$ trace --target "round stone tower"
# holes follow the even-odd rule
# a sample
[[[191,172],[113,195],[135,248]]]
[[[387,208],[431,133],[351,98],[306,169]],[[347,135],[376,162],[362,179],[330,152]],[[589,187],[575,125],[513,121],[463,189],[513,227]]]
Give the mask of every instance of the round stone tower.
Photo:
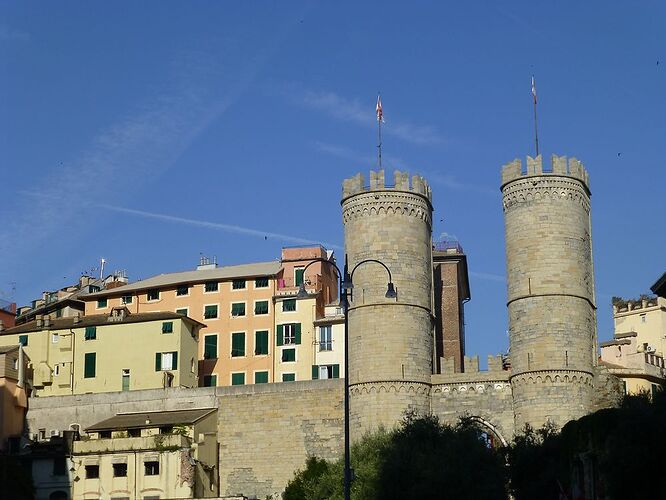
[[[512,369],[511,382],[514,403],[515,427],[518,432],[527,424],[537,428],[549,421],[561,426],[568,421],[582,416],[592,411],[593,389],[593,368],[596,364],[596,314],[591,244],[590,195],[588,173],[577,159],[553,156],[551,172],[543,172],[541,156],[527,159],[527,168],[524,174],[520,159],[503,166],[501,186],[505,224],[510,352]]]
[[[410,186],[409,174],[396,171],[394,187],[384,185],[384,171],[370,172],[370,186],[366,186],[362,173],[344,182],[341,202],[345,235],[345,247],[350,271],[364,259],[377,259],[390,269],[398,298],[386,299],[388,273],[381,265],[371,262],[360,265],[353,274],[353,297],[350,301],[349,330],[350,427],[352,440],[360,438],[364,432],[375,429],[380,425],[391,429],[410,409],[422,414],[429,412],[429,395],[433,350],[433,325],[431,301],[432,277],[432,259],[431,230],[432,217],[431,190],[423,178],[414,175]]]

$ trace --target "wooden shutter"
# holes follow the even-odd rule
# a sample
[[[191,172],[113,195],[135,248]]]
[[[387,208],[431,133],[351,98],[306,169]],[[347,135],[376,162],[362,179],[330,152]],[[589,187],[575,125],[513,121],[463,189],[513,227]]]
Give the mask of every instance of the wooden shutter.
[[[172,352],[173,359],[172,368],[173,370],[177,370],[177,364],[178,356],[178,352]]]
[[[334,364],[333,367],[333,378],[338,378],[340,377],[339,368],[339,364]]]
[[[284,334],[283,329],[284,331],[283,325],[278,325],[277,328],[277,346],[282,346],[284,342]]]
[[[312,365],[312,378],[313,380],[317,380],[319,377],[319,369],[318,365]]]
[[[162,357],[161,353],[156,353],[155,362],[155,371],[161,371],[161,365]]]
[[[296,323],[294,324],[295,332],[295,344],[301,344],[301,325],[300,323]]]

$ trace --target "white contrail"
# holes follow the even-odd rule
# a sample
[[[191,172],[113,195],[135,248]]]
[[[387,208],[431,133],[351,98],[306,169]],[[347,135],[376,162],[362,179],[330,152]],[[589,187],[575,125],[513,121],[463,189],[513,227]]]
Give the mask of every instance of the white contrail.
[[[151,212],[104,204],[96,204],[95,206],[113,211],[166,221],[179,223],[236,233],[265,238],[268,237],[299,244],[308,244],[322,245],[331,249],[343,249],[338,245],[326,242],[317,241],[284,234],[262,231],[245,227],[214,222],[198,220]]]

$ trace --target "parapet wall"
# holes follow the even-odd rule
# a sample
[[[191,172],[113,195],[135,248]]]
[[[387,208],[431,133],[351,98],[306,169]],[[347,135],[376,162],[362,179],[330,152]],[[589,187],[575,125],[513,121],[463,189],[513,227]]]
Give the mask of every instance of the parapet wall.
[[[552,155],[551,158],[550,170],[543,168],[542,160],[542,156],[538,155],[535,159],[527,155],[525,169],[520,159],[515,159],[502,167],[502,179],[501,190],[507,184],[516,180],[534,176],[549,176],[547,175],[570,177],[581,181],[589,193],[590,189],[589,174],[581,162],[574,157],[570,158],[563,156]]]
[[[385,179],[385,173],[383,169],[378,171],[371,171],[368,185],[365,184],[365,176],[361,173],[356,175],[343,181],[342,201],[349,197],[363,192],[388,189],[400,191],[412,192],[423,196],[432,202],[432,191],[426,180],[422,177],[417,175],[412,176],[410,185],[410,178],[408,172],[401,172],[397,170],[394,173],[394,185],[386,184]]]

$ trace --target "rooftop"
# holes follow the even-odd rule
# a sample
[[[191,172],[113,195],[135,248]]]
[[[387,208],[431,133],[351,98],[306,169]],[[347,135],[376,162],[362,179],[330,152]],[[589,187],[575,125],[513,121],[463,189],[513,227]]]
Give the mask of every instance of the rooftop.
[[[137,291],[189,283],[199,283],[208,281],[266,276],[275,276],[282,267],[279,261],[270,261],[207,269],[162,274],[126,285],[85,295],[85,299],[93,299],[113,295],[122,295]]]
[[[101,326],[111,324],[121,324],[138,323],[150,321],[177,319],[181,319],[194,325],[205,326],[204,324],[182,315],[174,312],[163,311],[159,312],[129,313],[122,317],[115,317],[111,318],[109,314],[89,315],[78,317],[71,317],[55,319],[51,319],[48,327],[44,326],[37,326],[37,319],[0,332],[0,336],[39,331],[43,329],[60,330],[74,328],[79,328],[89,326]]]
[[[195,409],[164,411],[157,411],[118,413],[115,416],[97,423],[86,429],[86,432],[95,432],[104,431],[156,427],[181,424],[191,424],[195,423],[204,417],[216,411],[216,408],[199,408]]]

